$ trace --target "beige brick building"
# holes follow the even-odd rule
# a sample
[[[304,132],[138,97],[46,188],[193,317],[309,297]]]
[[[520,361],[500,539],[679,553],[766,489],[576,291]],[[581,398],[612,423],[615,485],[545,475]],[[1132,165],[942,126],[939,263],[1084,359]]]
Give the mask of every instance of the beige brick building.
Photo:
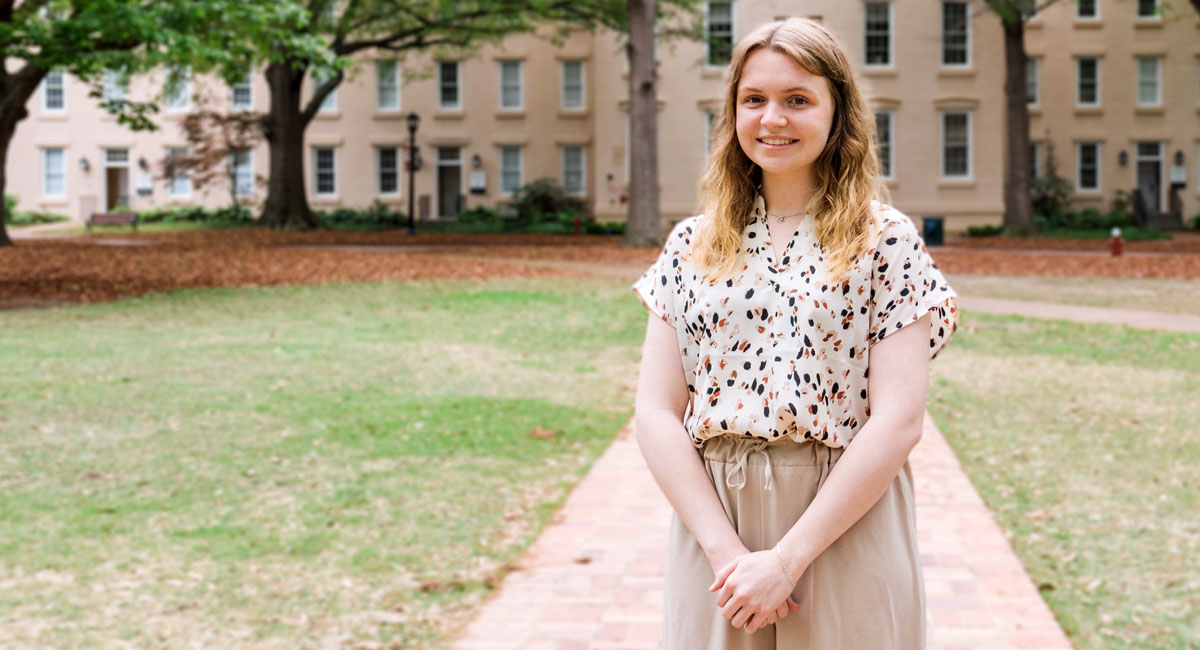
[[[461,208],[502,203],[516,186],[550,176],[584,198],[600,220],[623,220],[628,183],[627,78],[623,49],[614,34],[577,32],[559,47],[534,36],[515,36],[464,61],[362,60],[307,130],[307,186],[313,208],[364,207],[376,200],[407,208],[406,113],[422,117],[416,140],[424,162],[415,179],[419,218],[450,217]],[[679,42],[660,46],[660,176],[664,217],[675,220],[697,212],[697,183],[706,162],[708,121],[720,105],[724,47],[762,22],[790,14],[816,17],[838,34],[855,64],[878,119],[881,154],[893,203],[912,216],[945,215],[948,231],[1000,220],[1003,209],[1004,132],[1003,49],[1000,22],[981,1],[736,0],[705,3],[713,43]],[[1185,219],[1200,211],[1200,21],[1185,2],[1166,16],[1156,0],[1064,0],[1044,10],[1027,25],[1035,167],[1043,170],[1052,144],[1059,174],[1074,182],[1076,204],[1106,209],[1118,190],[1138,190],[1150,208],[1179,211]],[[178,204],[220,205],[228,201],[228,187],[194,188],[187,176],[164,177],[166,157],[186,144],[176,122],[202,98],[212,105],[265,111],[270,98],[261,75],[234,89],[212,79],[193,78],[167,100],[159,133],[132,133],[102,113],[81,81],[54,74],[31,100],[30,117],[19,125],[8,159],[9,192],[19,196],[21,209],[56,211],[78,219],[93,211],[125,204],[135,210]],[[261,200],[266,189],[252,180],[267,173],[267,149],[262,145],[234,159],[239,191]],[[166,72],[106,83],[106,91],[140,99],[163,91]]]

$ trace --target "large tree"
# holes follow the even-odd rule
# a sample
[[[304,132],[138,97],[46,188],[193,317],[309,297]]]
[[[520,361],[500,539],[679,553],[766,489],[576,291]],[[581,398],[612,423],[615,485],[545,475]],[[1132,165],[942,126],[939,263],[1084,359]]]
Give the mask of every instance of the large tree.
[[[623,33],[628,24],[624,0],[479,0],[448,2],[441,0],[304,0],[309,18],[298,27],[298,34],[323,39],[326,45],[322,52],[306,53],[295,47],[291,56],[278,58],[264,70],[272,98],[269,112],[263,119],[263,130],[270,147],[268,195],[260,223],[271,228],[310,229],[319,226],[307,202],[303,170],[305,130],[318,112],[322,102],[345,79],[345,71],[355,55],[371,51],[397,54],[446,51],[463,57],[484,44],[500,42],[503,38],[551,24],[561,27],[610,28]],[[305,75],[315,72],[320,80],[306,102],[300,92]],[[677,7],[693,7],[697,0],[668,0],[666,4]],[[260,45],[268,50],[273,47],[268,41]]]
[[[661,244],[663,239],[660,204],[658,156],[657,91],[657,67],[654,54],[655,0],[628,0],[629,35],[627,46],[629,65],[630,159],[630,178],[629,199],[624,243],[637,246]]]
[[[1006,149],[1007,162],[1004,179],[1004,225],[1006,235],[1027,236],[1034,233],[1032,215],[1032,162],[1030,154],[1030,124],[1027,88],[1027,56],[1024,39],[1025,22],[1039,11],[1057,0],[985,0],[989,8],[1000,18],[1003,30],[1005,71]]]
[[[0,58],[5,63],[0,70],[0,196],[5,189],[7,152],[18,124],[29,115],[25,107],[47,73],[57,69],[97,85],[107,69],[131,74],[166,65],[187,65],[199,71],[221,67],[233,70],[251,57],[246,44],[289,24],[297,14],[286,4],[273,0],[0,0]],[[102,102],[105,109],[117,115],[119,122],[137,131],[156,128],[151,116],[157,111],[157,99],[141,102],[114,100]],[[4,213],[0,211],[0,245],[12,245],[3,224]]]

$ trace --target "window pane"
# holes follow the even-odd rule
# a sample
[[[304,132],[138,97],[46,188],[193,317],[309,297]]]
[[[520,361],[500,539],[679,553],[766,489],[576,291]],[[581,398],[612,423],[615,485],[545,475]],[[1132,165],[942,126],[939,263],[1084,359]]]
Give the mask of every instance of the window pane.
[[[1079,58],[1077,62],[1078,87],[1077,92],[1077,104],[1098,104],[1098,61],[1094,58]]]
[[[380,194],[394,194],[398,192],[398,150],[394,147],[382,147],[377,149],[378,155],[378,190]]]
[[[866,2],[865,7],[865,39],[866,45],[865,60],[868,65],[890,65],[890,6],[888,2]]]
[[[565,191],[574,194],[584,194],[584,150],[582,146],[563,146],[562,151],[563,176],[562,183]]]
[[[231,107],[238,110],[250,110],[252,107],[252,74],[249,70],[244,79],[231,87]]]
[[[967,113],[944,113],[943,118],[943,139],[944,158],[943,176],[950,177],[969,176],[969,148],[968,117]]]
[[[892,130],[892,113],[884,111],[875,113],[877,155],[879,162],[881,176],[888,178],[892,176],[891,166]]]
[[[1138,57],[1137,62],[1138,86],[1138,105],[1157,105],[1159,101],[1159,59],[1155,57]]]
[[[1031,57],[1027,59],[1026,76],[1026,81],[1027,103],[1030,105],[1037,105],[1039,100],[1038,96],[1039,86],[1039,74],[1040,72],[1039,59]]]
[[[107,101],[126,100],[128,96],[128,76],[120,71],[110,70],[106,70],[103,75],[103,89],[102,100]]]
[[[707,61],[708,65],[724,65],[729,62],[733,47],[733,19],[732,2],[723,2],[709,1],[708,5],[707,22],[707,44],[708,48]]]
[[[1077,16],[1080,18],[1093,18],[1097,16],[1097,8],[1095,0],[1078,0],[1077,7]]]
[[[968,63],[968,24],[969,16],[967,2],[942,2],[942,63],[946,65],[964,65]]]
[[[583,73],[583,61],[563,61],[563,104],[564,108],[576,109],[583,108],[584,104]]]
[[[1158,4],[1157,0],[1138,0],[1137,8],[1138,16],[1141,17],[1155,17],[1158,13]]]
[[[1040,153],[1041,149],[1041,142],[1030,142],[1030,175],[1031,179],[1035,180],[1041,177],[1041,157]]]
[[[167,110],[180,111],[187,110],[190,105],[190,70],[184,68],[171,68],[168,72],[166,86],[166,106]]]
[[[1094,190],[1099,188],[1098,166],[1099,158],[1099,143],[1080,143],[1078,151],[1078,170],[1079,190]]]
[[[60,197],[65,196],[65,150],[60,148],[43,150],[43,195],[47,197]]]
[[[450,61],[444,61],[439,64],[439,106],[443,108],[457,108],[459,104],[459,71],[458,62]]]
[[[48,111],[60,111],[65,109],[64,79],[64,75],[63,71],[53,70],[46,74],[44,78],[44,109]]]
[[[500,61],[501,83],[501,108],[510,109],[519,109],[522,103],[521,92],[521,61]]]
[[[399,110],[399,104],[398,67],[396,61],[376,61],[377,92],[377,108],[381,110]]]
[[[191,193],[191,187],[190,176],[186,165],[187,149],[174,147],[167,150],[168,192],[171,196],[185,196]]]
[[[336,193],[336,187],[334,149],[330,148],[314,148],[315,190],[317,194],[326,195]]]
[[[501,147],[501,189],[503,193],[510,194],[516,191],[521,185],[521,147]]]
[[[230,166],[235,197],[250,196],[253,192],[253,179],[250,149],[243,148],[230,151]]]
[[[337,110],[337,92],[336,88],[328,93],[320,103],[319,111],[328,112]],[[314,95],[316,94],[320,86],[321,86],[334,76],[332,74],[320,72],[314,72],[312,76],[313,91]]]

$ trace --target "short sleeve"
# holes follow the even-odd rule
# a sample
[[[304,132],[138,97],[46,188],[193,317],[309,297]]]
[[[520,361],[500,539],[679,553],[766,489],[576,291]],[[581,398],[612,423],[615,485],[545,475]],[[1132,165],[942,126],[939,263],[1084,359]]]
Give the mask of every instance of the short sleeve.
[[[929,254],[912,221],[907,216],[890,210],[885,219],[873,257],[870,302],[870,320],[869,343],[873,345],[886,336],[918,320],[927,313],[932,314],[929,338],[931,359],[937,355],[953,335],[957,325],[956,293],[949,285]]]
[[[647,310],[671,326],[677,326],[679,310],[677,306],[680,299],[684,261],[684,255],[690,245],[690,240],[694,218],[680,223],[670,233],[658,258],[632,287]]]

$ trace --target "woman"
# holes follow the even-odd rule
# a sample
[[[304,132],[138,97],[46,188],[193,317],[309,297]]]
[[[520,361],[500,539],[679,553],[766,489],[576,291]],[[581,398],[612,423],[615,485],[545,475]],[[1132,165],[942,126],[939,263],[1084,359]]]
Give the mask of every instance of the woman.
[[[907,457],[921,435],[929,361],[952,335],[957,321],[954,293],[933,263],[908,217],[872,199],[880,192],[872,144],[873,120],[842,50],[830,33],[813,21],[795,18],[764,25],[743,39],[732,55],[722,115],[715,129],[710,167],[702,183],[706,213],[675,226],[659,259],[633,287],[650,312],[638,384],[635,428],[650,470],[674,509],[668,560],[663,648],[774,648],[834,650],[917,650],[924,647],[924,593],[914,526],[912,479]]]

